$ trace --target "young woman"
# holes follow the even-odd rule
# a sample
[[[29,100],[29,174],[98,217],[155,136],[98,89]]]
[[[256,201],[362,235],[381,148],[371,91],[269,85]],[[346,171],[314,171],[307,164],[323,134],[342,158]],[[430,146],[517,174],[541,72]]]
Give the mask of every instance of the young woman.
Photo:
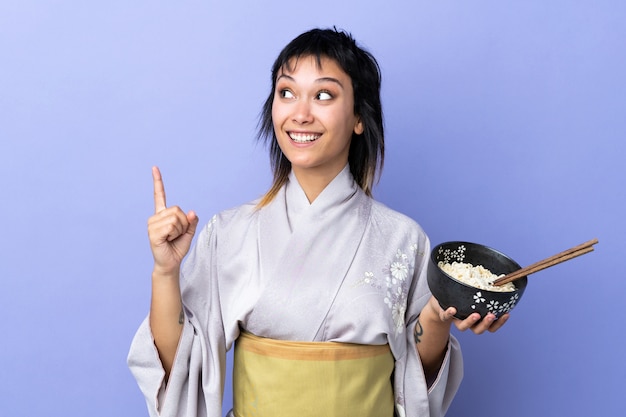
[[[147,226],[154,259],[151,311],[134,338],[128,362],[145,396],[151,416],[221,416],[227,350],[235,346],[233,378],[234,408],[231,414],[237,417],[318,416],[439,416],[445,413],[462,379],[462,359],[458,343],[450,333],[451,324],[478,333],[498,330],[508,318],[472,315],[463,321],[453,319],[454,308],[443,311],[429,292],[425,278],[430,245],[426,235],[416,222],[370,198],[372,187],[383,161],[384,149],[379,67],[374,57],[358,46],[350,35],[340,31],[314,29],[297,37],[283,49],[272,68],[272,90],[264,106],[260,136],[268,140],[275,183],[262,199],[218,214],[203,227],[182,268],[182,261],[190,249],[198,221],[197,214],[166,205],[165,192],[159,169],[153,168],[155,211]]]

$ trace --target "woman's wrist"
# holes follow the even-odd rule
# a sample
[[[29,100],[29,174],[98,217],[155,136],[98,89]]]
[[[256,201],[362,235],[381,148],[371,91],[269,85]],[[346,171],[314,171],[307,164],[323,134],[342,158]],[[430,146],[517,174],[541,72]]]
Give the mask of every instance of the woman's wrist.
[[[180,268],[165,268],[155,264],[152,273],[152,277],[153,281],[178,281],[180,274]]]

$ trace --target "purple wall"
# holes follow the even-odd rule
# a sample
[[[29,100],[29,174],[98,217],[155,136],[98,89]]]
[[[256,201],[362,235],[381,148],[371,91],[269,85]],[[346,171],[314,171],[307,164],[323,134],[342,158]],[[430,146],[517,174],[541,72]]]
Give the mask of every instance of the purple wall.
[[[622,357],[625,279],[617,261],[624,258],[625,213],[626,103],[626,7],[622,1],[461,1],[427,2],[319,1],[305,7],[281,0],[272,2],[94,2],[26,0],[0,3],[0,214],[3,236],[0,242],[0,416],[147,416],[143,399],[125,364],[128,345],[149,304],[151,259],[145,228],[152,209],[151,165],[162,166],[170,203],[196,210],[205,222],[215,212],[260,196],[270,179],[265,149],[253,143],[256,118],[269,87],[269,67],[281,47],[295,35],[314,26],[337,26],[349,30],[378,57],[383,70],[388,150],[384,177],[376,191],[377,198],[422,223],[434,244],[447,240],[469,240],[496,247],[525,265],[597,236],[596,252],[534,275],[523,299],[507,326],[495,335],[460,334],[466,363],[466,380],[448,416],[621,416],[626,364]]]

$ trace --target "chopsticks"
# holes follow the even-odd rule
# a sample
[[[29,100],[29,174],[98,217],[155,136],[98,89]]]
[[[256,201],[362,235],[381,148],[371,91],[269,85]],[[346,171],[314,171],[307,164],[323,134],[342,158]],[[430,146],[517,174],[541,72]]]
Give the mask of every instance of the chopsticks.
[[[493,281],[492,285],[500,286],[536,272],[571,259],[587,253],[593,251],[593,245],[597,244],[599,239],[596,238],[574,247],[550,257],[515,271]]]

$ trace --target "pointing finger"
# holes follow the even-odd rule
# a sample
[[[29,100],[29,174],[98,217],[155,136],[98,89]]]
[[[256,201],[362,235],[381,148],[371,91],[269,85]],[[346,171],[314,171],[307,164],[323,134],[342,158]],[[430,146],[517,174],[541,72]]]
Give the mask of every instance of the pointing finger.
[[[155,213],[158,213],[166,208],[166,197],[162,177],[160,171],[158,167],[154,166],[152,169],[153,182],[154,188],[154,195]]]

